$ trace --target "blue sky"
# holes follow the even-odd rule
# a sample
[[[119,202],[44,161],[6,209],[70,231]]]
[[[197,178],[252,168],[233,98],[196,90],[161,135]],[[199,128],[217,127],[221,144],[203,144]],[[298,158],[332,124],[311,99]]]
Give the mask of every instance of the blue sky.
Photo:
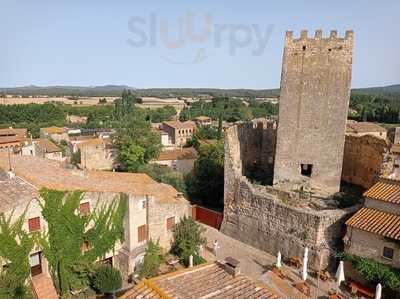
[[[285,30],[293,30],[297,35],[303,27],[311,32],[321,27],[327,35],[331,29],[336,29],[341,37],[346,29],[353,29],[355,33],[353,76],[352,87],[378,86],[400,83],[400,0],[374,1],[356,0],[316,1],[312,0],[294,1],[272,1],[262,0],[256,1],[214,0],[190,1],[78,0],[2,0],[0,6],[1,15],[0,37],[3,42],[0,48],[0,87],[9,87],[33,84],[42,86],[55,85],[90,85],[123,84],[139,88],[166,87],[263,88],[274,88],[279,86],[284,35]],[[206,15],[210,16],[210,31],[198,40],[190,32],[203,33]],[[190,14],[194,16],[193,31],[188,27]],[[178,18],[188,21],[182,27],[178,25]],[[160,26],[168,29],[168,38],[165,32],[159,30]],[[179,28],[183,28],[185,34],[179,34]],[[261,41],[265,41],[265,47],[261,47]],[[171,42],[181,40],[173,46]]]

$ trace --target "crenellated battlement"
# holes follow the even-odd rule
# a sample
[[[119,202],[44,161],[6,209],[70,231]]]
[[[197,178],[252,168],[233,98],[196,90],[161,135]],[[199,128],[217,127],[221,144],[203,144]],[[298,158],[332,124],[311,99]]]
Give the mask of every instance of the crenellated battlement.
[[[286,42],[310,41],[313,40],[326,40],[324,41],[330,40],[334,41],[343,40],[352,42],[353,38],[353,31],[351,30],[346,30],[344,38],[338,37],[338,33],[337,30],[331,30],[330,33],[329,37],[323,37],[323,31],[319,29],[314,32],[314,37],[308,36],[308,30],[301,30],[300,35],[298,38],[294,37],[293,32],[294,31],[287,31],[286,34]]]

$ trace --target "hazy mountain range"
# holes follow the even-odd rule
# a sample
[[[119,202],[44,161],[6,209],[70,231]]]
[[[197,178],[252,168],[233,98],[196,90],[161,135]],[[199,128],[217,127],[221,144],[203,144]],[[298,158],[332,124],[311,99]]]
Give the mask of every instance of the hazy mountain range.
[[[85,86],[53,86],[43,87],[31,85],[30,86],[7,88],[0,88],[0,94],[6,94],[21,95],[26,96],[30,95],[37,96],[41,95],[56,96],[120,96],[124,89],[129,89],[135,92],[139,96],[172,97],[177,97],[181,96],[188,97],[207,94],[215,96],[219,95],[243,97],[243,96],[256,97],[270,97],[279,95],[279,89],[263,89],[259,90],[249,89],[226,89],[204,88],[157,88],[141,89],[124,85]],[[395,96],[400,96],[400,84],[395,85],[353,89],[352,92],[357,93],[377,94]]]

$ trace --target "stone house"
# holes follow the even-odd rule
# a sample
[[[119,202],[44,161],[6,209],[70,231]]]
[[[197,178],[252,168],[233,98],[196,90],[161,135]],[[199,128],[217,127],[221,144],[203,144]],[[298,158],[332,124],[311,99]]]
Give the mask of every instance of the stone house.
[[[66,159],[64,158],[61,149],[55,144],[51,141],[47,139],[38,139],[40,140],[33,141],[34,153],[35,156],[54,160],[63,161]]]
[[[185,145],[188,139],[192,137],[196,127],[195,123],[191,121],[182,122],[178,121],[165,121],[167,122],[163,122],[162,127],[161,129],[168,134],[169,138],[170,139],[172,144],[178,146]]]
[[[387,130],[377,124],[370,122],[360,122],[348,120],[346,124],[346,134],[358,136],[371,135],[386,140],[387,136]]]
[[[163,165],[167,166],[176,171],[184,173],[189,173],[193,169],[195,160],[197,159],[197,152],[194,148],[190,147],[191,148],[185,148],[172,150],[162,151],[159,155],[157,159],[150,162],[156,164]]]
[[[400,181],[383,178],[364,193],[365,201],[364,207],[359,210],[346,222],[347,230],[344,240],[345,246],[345,251],[351,254],[376,260],[378,262],[398,268],[400,268]]]
[[[114,168],[116,160],[117,155],[117,151],[112,146],[109,142],[100,138],[95,138],[77,144],[77,148],[80,150],[81,158],[80,168],[90,170],[110,170]]]
[[[128,206],[124,221],[125,230],[124,235],[125,239],[122,244],[117,244],[114,252],[109,252],[104,258],[119,269],[125,277],[134,271],[142,261],[148,239],[159,240],[161,246],[169,248],[172,236],[172,227],[185,215],[190,215],[191,208],[187,201],[171,186],[156,182],[145,174],[121,173],[101,171],[82,171],[62,168],[60,162],[36,157],[11,155],[13,168],[11,172],[5,172],[8,168],[8,157],[3,152],[0,156],[0,169],[2,170],[0,178],[0,213],[4,213],[6,217],[12,215],[12,220],[16,220],[27,208],[25,229],[29,231],[46,231],[47,225],[42,216],[39,203],[41,199],[38,190],[44,187],[64,191],[73,191],[82,190],[84,194],[80,206],[80,212],[84,213],[110,203],[119,198],[126,198]],[[37,247],[31,253],[31,274],[35,275],[48,272],[46,258],[42,255],[41,248]]]
[[[52,126],[54,127],[49,127],[41,128],[40,131],[40,138],[45,139],[49,139],[53,140],[58,143],[62,140],[68,140],[68,133],[66,129],[64,128],[58,127]]]
[[[8,151],[10,148],[12,152],[19,153],[24,145],[27,143],[27,129],[23,128],[19,129],[10,128],[6,128],[4,129],[0,129],[0,151]]]

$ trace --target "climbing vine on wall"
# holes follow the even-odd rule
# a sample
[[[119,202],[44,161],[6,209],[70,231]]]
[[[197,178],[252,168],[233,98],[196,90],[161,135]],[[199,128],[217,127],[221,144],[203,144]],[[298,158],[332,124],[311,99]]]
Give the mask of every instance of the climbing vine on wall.
[[[25,221],[26,211],[12,223],[12,214],[7,217],[3,214],[0,214],[0,264],[5,263],[4,271],[0,278],[0,298],[14,298],[19,297],[23,298],[29,296],[29,292],[25,286],[26,281],[30,274],[29,255],[35,243],[35,234],[31,234],[22,229]]]
[[[107,201],[102,202],[89,213],[82,215],[79,212],[80,202],[84,194],[76,191],[68,193],[47,189],[43,189],[39,192],[44,203],[41,203],[43,217],[48,222],[48,231],[40,237],[39,242],[45,256],[48,260],[51,272],[61,296],[65,294],[70,290],[80,289],[88,285],[88,270],[95,261],[104,257],[106,253],[113,249],[117,241],[123,241],[124,232],[123,225],[123,219],[126,212],[126,200],[122,198],[116,199],[111,202]],[[85,250],[81,249],[86,246]]]

